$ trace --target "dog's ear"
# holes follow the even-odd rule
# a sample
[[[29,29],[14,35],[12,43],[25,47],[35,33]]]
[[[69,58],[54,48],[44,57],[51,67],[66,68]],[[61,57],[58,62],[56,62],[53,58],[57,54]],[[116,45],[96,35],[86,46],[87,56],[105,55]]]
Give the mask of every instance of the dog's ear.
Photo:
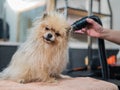
[[[46,12],[44,12],[42,18],[42,19],[46,19],[44,18],[48,17],[48,13]]]
[[[69,26],[65,28],[66,30],[67,35],[69,35],[69,34],[71,30],[71,26]]]
[[[65,28],[67,31],[68,32],[72,31],[71,30],[71,26],[69,26]]]

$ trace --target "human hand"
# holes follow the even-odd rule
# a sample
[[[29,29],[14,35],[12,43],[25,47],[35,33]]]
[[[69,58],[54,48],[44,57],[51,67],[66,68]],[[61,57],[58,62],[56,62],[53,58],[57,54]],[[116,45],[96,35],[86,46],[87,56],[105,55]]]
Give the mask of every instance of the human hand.
[[[103,27],[99,24],[93,20],[89,18],[86,19],[89,24],[90,25],[88,25],[84,28],[83,28],[80,30],[75,31],[75,33],[84,34],[86,34],[90,36],[99,38],[101,35],[102,30],[103,32]]]

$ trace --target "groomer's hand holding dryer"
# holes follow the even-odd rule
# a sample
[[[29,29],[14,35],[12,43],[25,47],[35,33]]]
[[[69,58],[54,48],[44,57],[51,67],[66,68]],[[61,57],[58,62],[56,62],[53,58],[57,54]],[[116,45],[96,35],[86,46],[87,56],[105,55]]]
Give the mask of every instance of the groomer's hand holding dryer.
[[[99,24],[95,21],[93,19],[87,18],[86,20],[89,24],[84,28],[83,28],[80,30],[75,31],[75,33],[84,34],[86,34],[92,37],[94,37],[108,40],[109,41],[113,42],[120,45],[120,30],[113,30],[104,28]]]

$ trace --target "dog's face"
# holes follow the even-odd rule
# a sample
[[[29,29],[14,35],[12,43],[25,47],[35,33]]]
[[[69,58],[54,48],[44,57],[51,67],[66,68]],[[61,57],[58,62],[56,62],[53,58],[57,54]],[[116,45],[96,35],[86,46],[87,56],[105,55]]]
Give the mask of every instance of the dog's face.
[[[39,27],[37,30],[37,36],[38,36],[37,38],[41,40],[42,39],[45,43],[50,44],[56,44],[63,43],[67,42],[69,34],[70,27],[64,17],[58,13],[53,12],[51,13],[45,13],[41,19]]]

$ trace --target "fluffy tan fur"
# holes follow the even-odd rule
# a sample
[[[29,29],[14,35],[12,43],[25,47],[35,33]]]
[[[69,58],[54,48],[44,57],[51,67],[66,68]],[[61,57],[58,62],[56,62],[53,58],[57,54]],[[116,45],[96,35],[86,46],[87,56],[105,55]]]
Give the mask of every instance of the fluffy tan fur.
[[[21,45],[13,56],[11,61],[7,68],[4,69],[0,74],[0,78],[3,79],[12,80],[17,82],[21,82],[25,83],[33,81],[40,81],[51,82],[55,80],[60,74],[66,66],[67,62],[67,52],[68,34],[68,30],[69,24],[68,26],[67,22],[63,16],[63,15],[60,14],[56,12],[50,12],[52,13],[47,13],[45,14],[38,20],[36,22],[31,30],[32,30],[29,36],[25,42]],[[49,33],[52,34],[52,39],[50,36],[50,40],[47,40],[46,37],[47,34],[45,33]]]

